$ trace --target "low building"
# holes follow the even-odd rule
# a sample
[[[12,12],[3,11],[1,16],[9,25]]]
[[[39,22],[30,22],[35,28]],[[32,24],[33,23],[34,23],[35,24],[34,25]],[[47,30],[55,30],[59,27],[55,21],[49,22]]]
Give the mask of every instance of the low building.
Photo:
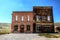
[[[21,12],[23,11],[19,12],[21,11],[17,12],[19,11],[14,11],[12,15],[12,32],[33,32],[33,13],[30,11],[25,12],[27,11],[25,11]]]
[[[32,20],[34,20],[36,25],[35,28],[36,28],[35,32],[50,32],[48,33],[53,32],[54,32],[54,25],[53,14],[53,10],[51,6],[34,6],[33,9],[34,19]]]

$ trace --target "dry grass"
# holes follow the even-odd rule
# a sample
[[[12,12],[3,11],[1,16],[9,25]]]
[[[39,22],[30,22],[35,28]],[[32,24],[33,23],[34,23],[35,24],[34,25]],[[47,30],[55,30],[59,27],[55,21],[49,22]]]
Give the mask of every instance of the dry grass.
[[[4,27],[0,29],[0,34],[12,33],[11,32],[11,28],[9,27]]]
[[[11,32],[11,24],[9,23],[0,23],[0,34],[12,33]]]
[[[48,38],[60,38],[60,34],[58,33],[40,33],[39,36],[44,36]]]

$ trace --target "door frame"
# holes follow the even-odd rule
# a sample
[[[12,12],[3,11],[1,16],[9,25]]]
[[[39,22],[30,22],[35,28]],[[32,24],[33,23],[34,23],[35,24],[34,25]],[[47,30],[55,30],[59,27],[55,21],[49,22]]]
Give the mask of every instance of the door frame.
[[[24,33],[24,25],[20,25],[20,33]]]

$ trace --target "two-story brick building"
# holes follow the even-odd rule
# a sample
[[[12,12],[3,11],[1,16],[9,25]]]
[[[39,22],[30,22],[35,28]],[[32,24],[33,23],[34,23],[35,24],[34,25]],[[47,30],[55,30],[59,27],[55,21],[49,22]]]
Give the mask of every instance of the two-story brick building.
[[[23,32],[26,33],[26,32],[31,33],[35,32],[34,33],[38,32],[36,33],[45,32],[54,32],[54,25],[53,16],[52,7],[48,6],[43,6],[45,7],[41,6],[34,6],[33,9],[33,11],[13,11],[12,16],[12,23],[11,28],[12,32],[21,32],[19,33]]]
[[[33,25],[33,13],[30,11],[22,11],[24,12],[21,11],[17,12],[19,11],[14,11],[12,15],[12,32],[33,32],[33,27],[32,29]]]

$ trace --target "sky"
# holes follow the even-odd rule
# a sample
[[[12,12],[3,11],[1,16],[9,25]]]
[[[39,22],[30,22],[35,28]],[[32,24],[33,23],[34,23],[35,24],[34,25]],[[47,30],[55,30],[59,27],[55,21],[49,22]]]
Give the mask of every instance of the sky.
[[[32,11],[33,10],[33,6],[53,6],[53,10],[54,22],[60,22],[60,0],[0,0],[0,23],[11,23],[12,21],[12,12],[15,11]]]

